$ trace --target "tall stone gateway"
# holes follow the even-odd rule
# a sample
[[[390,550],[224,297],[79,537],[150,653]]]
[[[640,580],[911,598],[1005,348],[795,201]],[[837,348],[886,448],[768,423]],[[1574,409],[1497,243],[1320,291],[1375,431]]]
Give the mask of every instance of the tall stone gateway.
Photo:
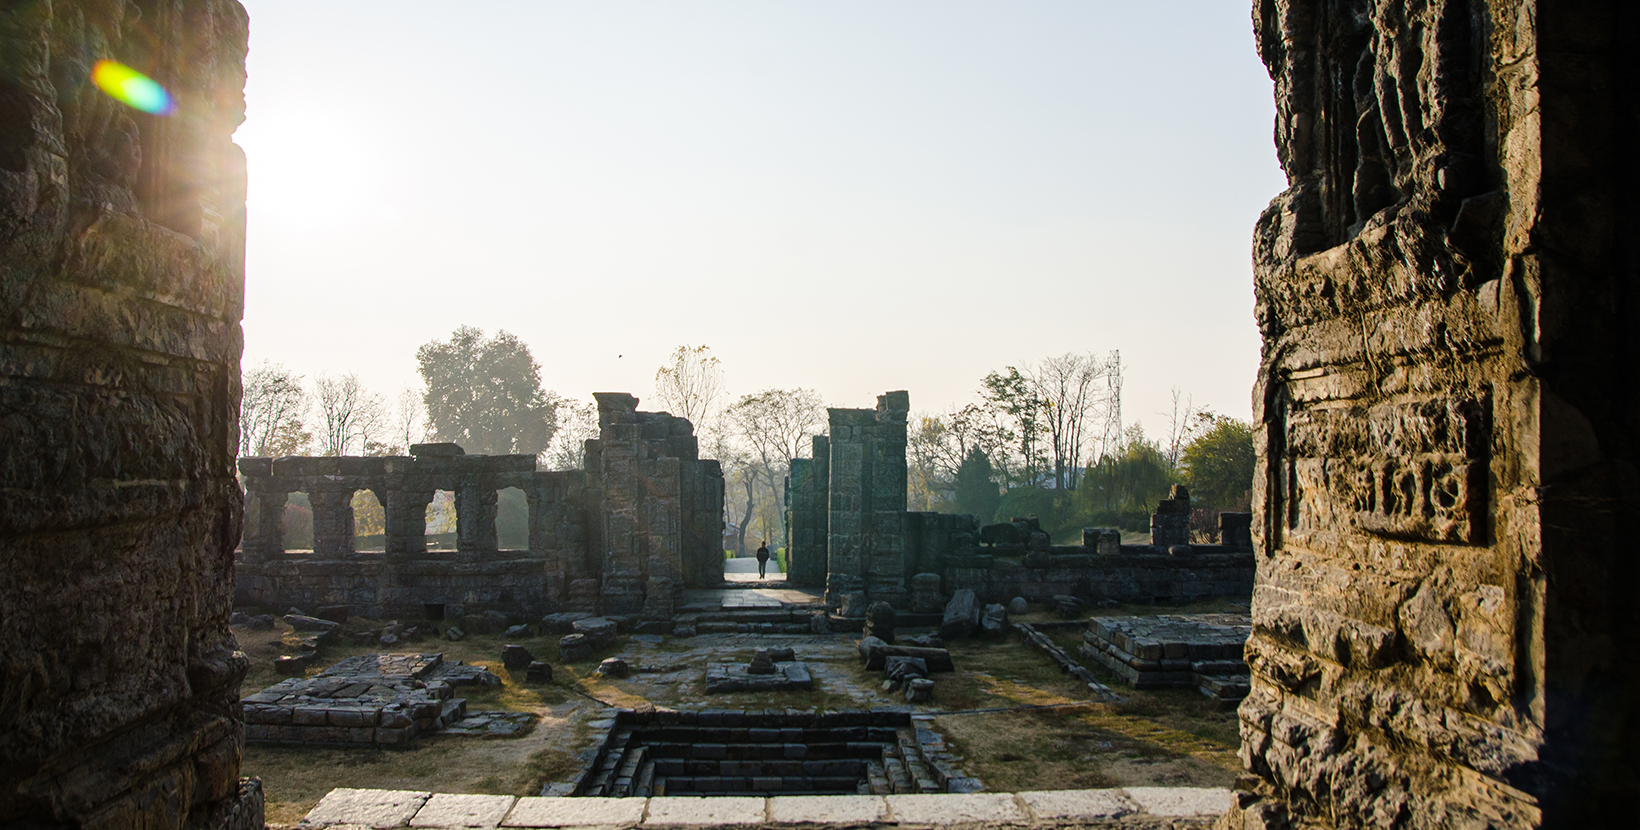
[[[1248,657],[1254,688],[1240,709],[1243,757],[1264,795],[1227,819],[1234,826],[1282,826],[1284,814],[1323,825],[1355,827],[1588,827],[1629,825],[1640,786],[1640,560],[1631,549],[1640,518],[1640,390],[1639,155],[1640,11],[1633,3],[1506,0],[1267,0],[1256,5],[1257,46],[1276,84],[1278,152],[1290,185],[1260,218],[1255,241],[1257,316],[1265,345],[1254,407],[1262,428],[1254,505],[1259,556]]]
[[[895,391],[879,396],[876,409],[829,409],[829,469],[827,603],[839,603],[844,593],[864,591],[869,599],[902,605],[907,583],[904,564],[907,473],[905,457],[909,392]]]
[[[228,628],[242,501],[235,479],[243,282],[245,164],[230,136],[242,119],[247,16],[233,0],[176,0],[139,3],[9,3],[0,8],[0,825],[39,827],[262,827],[259,790],[238,780],[244,728],[234,714],[247,664]],[[159,80],[175,98],[175,111],[163,117],[127,108],[88,82],[95,62],[113,58]]]

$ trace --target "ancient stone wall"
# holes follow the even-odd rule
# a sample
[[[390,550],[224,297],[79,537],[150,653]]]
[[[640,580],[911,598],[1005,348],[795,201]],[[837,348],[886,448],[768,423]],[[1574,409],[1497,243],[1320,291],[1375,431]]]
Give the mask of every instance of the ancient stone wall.
[[[110,2],[10,3],[0,12],[0,564],[0,818],[26,826],[147,827],[261,826],[259,791],[248,786],[242,803],[238,774],[243,728],[234,714],[246,662],[228,629],[234,548],[241,523],[241,500],[234,481],[243,291],[245,159],[230,137],[242,118],[247,16],[233,0]],[[159,117],[128,109],[88,83],[93,62],[112,57],[161,81],[177,100],[174,114]]]
[[[842,594],[863,591],[872,601],[882,600],[901,606],[907,589],[904,557],[907,472],[905,453],[909,395],[904,390],[880,395],[876,409],[829,409],[830,437],[829,469],[827,603],[840,603]]]
[[[1254,11],[1259,50],[1277,86],[1277,149],[1290,186],[1261,216],[1255,236],[1257,315],[1265,343],[1254,411],[1261,428],[1253,531],[1260,551],[1248,656],[1254,688],[1242,706],[1243,759],[1262,780],[1263,798],[1237,817],[1267,822],[1285,812],[1339,827],[1616,826],[1639,789],[1640,685],[1636,676],[1635,561],[1621,541],[1637,518],[1636,320],[1634,153],[1637,13],[1630,3],[1499,0],[1263,0]]]
[[[695,459],[695,441],[688,421],[662,413],[637,412],[631,395],[600,393],[601,437],[587,441],[587,471],[537,471],[532,456],[467,456],[455,444],[418,444],[409,457],[240,458],[248,515],[236,585],[238,602],[281,609],[345,605],[371,618],[420,617],[433,605],[450,617],[492,610],[526,618],[566,610],[670,620],[677,593],[692,578],[711,585],[721,580],[722,474],[716,461]],[[385,553],[355,551],[351,500],[360,489],[375,493],[386,514]],[[510,486],[523,491],[528,507],[528,549],[501,550],[496,539],[497,492]],[[315,530],[313,551],[285,551],[279,523],[289,493],[309,493]],[[455,493],[457,547],[453,553],[427,550],[425,512],[438,489]]]
[[[830,444],[828,436],[812,436],[812,457],[792,459],[786,490],[786,515],[788,567],[787,580],[796,586],[823,587],[826,583]]]

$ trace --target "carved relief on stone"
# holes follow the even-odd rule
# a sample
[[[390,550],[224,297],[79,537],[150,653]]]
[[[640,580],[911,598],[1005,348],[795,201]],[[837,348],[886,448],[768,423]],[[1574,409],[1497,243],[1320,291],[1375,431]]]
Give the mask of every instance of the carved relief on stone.
[[[1288,535],[1298,539],[1324,528],[1346,528],[1383,537],[1440,543],[1485,544],[1488,495],[1489,402],[1482,400],[1436,399],[1366,407],[1314,408],[1290,413],[1286,423]]]

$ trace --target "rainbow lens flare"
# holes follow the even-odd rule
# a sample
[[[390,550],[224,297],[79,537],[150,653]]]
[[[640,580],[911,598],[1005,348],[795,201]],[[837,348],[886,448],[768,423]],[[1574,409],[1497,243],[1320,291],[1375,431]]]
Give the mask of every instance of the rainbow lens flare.
[[[112,97],[135,109],[155,115],[170,115],[175,109],[174,99],[160,84],[137,71],[117,62],[105,59],[94,63],[91,74],[91,81],[100,89]]]

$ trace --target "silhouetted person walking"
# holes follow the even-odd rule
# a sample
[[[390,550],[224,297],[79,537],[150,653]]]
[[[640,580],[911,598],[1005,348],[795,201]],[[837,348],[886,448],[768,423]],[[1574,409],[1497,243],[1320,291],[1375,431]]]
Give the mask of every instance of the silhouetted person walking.
[[[766,540],[760,542],[760,546],[756,552],[756,557],[758,562],[759,578],[764,579],[766,575],[766,567],[770,557],[770,553],[766,545]]]

